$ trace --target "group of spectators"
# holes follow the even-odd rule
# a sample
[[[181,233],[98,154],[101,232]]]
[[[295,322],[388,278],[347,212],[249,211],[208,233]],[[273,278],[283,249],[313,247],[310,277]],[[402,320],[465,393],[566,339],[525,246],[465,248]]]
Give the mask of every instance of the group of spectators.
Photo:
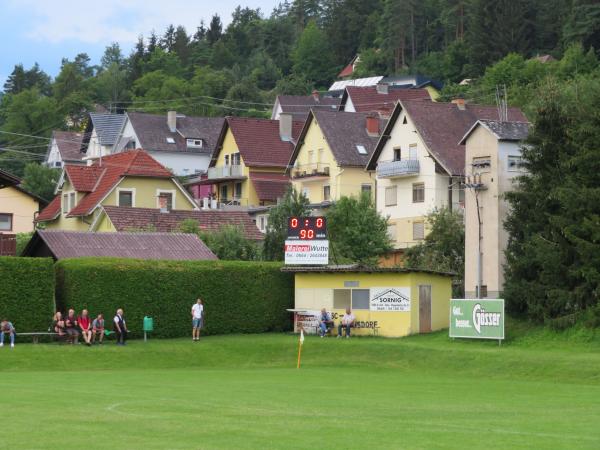
[[[81,335],[86,345],[91,346],[96,342],[101,345],[107,331],[103,314],[99,314],[92,320],[87,309],[83,309],[80,315],[76,316],[74,309],[69,309],[66,317],[60,312],[56,312],[53,318],[52,328],[59,338],[64,339],[72,344],[77,344]],[[117,337],[116,345],[125,345],[128,332],[122,309],[118,309],[113,320],[113,329]]]
[[[346,338],[350,338],[351,334],[351,329],[354,325],[355,321],[355,317],[350,308],[346,308],[346,312],[341,319],[338,325],[338,333],[337,337],[340,338],[342,337],[342,332],[344,329]],[[319,320],[319,333],[321,338],[325,337],[329,330],[334,328],[334,323],[331,314],[325,309],[327,308],[322,308],[321,313]]]

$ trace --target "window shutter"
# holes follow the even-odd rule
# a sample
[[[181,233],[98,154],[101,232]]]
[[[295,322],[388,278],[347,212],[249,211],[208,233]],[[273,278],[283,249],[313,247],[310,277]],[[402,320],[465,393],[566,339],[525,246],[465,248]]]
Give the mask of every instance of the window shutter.
[[[394,186],[386,187],[385,192],[385,206],[393,206],[397,205],[397,187],[395,184]]]
[[[413,222],[413,240],[423,240],[424,238],[424,222]]]

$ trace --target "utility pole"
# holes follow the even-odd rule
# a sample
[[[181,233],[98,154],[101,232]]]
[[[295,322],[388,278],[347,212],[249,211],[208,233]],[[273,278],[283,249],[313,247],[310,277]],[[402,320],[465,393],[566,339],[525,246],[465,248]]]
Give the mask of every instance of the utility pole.
[[[477,262],[477,277],[476,298],[482,298],[481,292],[482,286],[482,273],[483,269],[482,254],[482,224],[479,201],[479,192],[485,189],[485,185],[481,181],[481,174],[474,174],[471,180],[471,176],[467,176],[467,183],[465,183],[465,187],[472,191],[475,197],[476,207],[477,212],[478,230]]]

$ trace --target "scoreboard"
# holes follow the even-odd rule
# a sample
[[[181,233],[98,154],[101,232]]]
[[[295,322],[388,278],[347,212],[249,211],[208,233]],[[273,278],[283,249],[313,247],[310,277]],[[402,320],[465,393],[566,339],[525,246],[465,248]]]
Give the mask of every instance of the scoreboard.
[[[319,240],[327,240],[327,226],[325,217],[290,217],[288,220],[288,227],[287,240],[300,240],[304,241]]]

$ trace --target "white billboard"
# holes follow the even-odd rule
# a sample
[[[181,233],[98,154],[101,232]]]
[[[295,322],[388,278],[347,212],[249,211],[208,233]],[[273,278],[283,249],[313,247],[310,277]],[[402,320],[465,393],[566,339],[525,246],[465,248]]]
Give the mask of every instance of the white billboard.
[[[406,312],[410,311],[411,307],[410,291],[409,287],[378,287],[370,289],[370,311],[383,311]]]
[[[285,240],[285,264],[290,265],[327,265],[329,258],[329,240],[312,240],[308,241],[294,240]]]

